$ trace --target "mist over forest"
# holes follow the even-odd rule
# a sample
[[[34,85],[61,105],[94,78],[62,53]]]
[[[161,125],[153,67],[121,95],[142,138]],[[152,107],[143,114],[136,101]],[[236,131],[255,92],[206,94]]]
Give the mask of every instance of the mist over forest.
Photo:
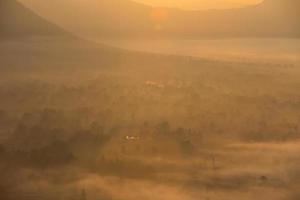
[[[0,0],[0,200],[223,200],[247,200],[260,199],[283,200],[298,200],[300,183],[299,157],[300,147],[300,64],[298,0],[266,0],[260,4],[247,7],[222,10],[192,11],[169,8],[168,13],[176,13],[176,18],[164,18],[166,12],[145,4],[124,0],[103,1],[99,0],[84,1],[66,0],[57,1],[13,0]],[[158,9],[158,17],[150,15],[161,22],[149,22],[149,9]],[[218,26],[212,26],[211,21],[218,22]],[[248,16],[255,16],[251,21]]]

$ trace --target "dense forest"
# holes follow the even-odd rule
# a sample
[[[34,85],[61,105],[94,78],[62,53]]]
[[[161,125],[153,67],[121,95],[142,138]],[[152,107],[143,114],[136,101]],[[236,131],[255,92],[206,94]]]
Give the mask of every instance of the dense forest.
[[[299,71],[295,65],[278,65],[270,64],[210,61],[193,58],[169,57],[167,62],[162,61],[166,58],[153,55],[151,64],[148,54],[144,66],[137,65],[129,60],[113,68],[105,68],[85,67],[84,70],[69,68],[61,70],[56,68],[39,70],[33,69],[21,73],[17,70],[2,78],[0,85],[0,113],[1,169],[7,178],[2,179],[1,195],[8,195],[7,199],[33,199],[26,197],[27,193],[36,195],[45,199],[74,199],[82,197],[82,189],[90,199],[121,199],[150,198],[147,193],[128,193],[125,188],[120,194],[115,192],[123,187],[132,189],[137,184],[154,191],[159,190],[160,185],[169,194],[173,190],[180,194],[191,195],[196,191],[202,197],[216,195],[224,192],[228,195],[237,191],[250,191],[259,189],[269,196],[269,191],[279,187],[287,198],[296,200],[298,196],[293,188],[297,186],[297,156],[298,146],[294,141],[299,139],[300,101],[298,93]],[[250,196],[240,194],[242,199],[246,199]],[[170,60],[174,60],[178,65],[170,64]],[[282,150],[288,148],[287,152]]]

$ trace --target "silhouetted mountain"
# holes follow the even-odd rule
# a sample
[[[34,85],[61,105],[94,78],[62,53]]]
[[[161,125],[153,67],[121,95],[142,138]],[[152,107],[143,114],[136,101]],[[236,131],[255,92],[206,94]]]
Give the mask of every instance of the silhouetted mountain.
[[[0,0],[0,37],[21,37],[44,36],[65,36],[69,34],[57,26],[47,21],[34,13],[29,9],[25,7],[20,3],[14,0]]]
[[[103,36],[152,36],[158,36],[199,37],[276,37],[300,37],[300,9],[299,0],[266,0],[262,3],[258,5],[250,6],[244,8],[221,10],[191,11],[187,11],[169,8],[156,8],[138,3],[128,0],[92,0],[80,3],[73,0],[54,0],[50,1],[30,0],[24,0],[39,12],[60,25],[74,32],[86,35]]]
[[[42,16],[44,16],[49,20],[75,33],[92,35],[116,35],[133,34],[138,33],[144,30],[149,30],[149,14],[151,7],[128,0],[91,0],[87,1],[67,0],[53,0],[49,1],[31,0],[22,0],[24,2]]]
[[[267,0],[260,4],[239,9],[215,10],[192,12],[177,12],[173,14],[177,19],[167,24],[170,32],[182,34],[188,36],[205,36],[234,37],[300,37],[300,27],[299,20],[300,16],[299,1],[291,0]]]

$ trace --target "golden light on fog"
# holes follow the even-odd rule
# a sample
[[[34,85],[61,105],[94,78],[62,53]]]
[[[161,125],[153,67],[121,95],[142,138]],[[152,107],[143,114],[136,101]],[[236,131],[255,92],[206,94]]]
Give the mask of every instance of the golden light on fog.
[[[265,0],[259,5],[238,8],[259,0],[0,0],[0,172],[0,200],[213,200],[260,200],[300,200],[300,92],[300,0]]]
[[[156,31],[157,30],[161,30],[163,28],[163,24],[169,20],[170,16],[170,15],[167,9],[163,8],[153,8],[150,14],[150,18],[152,22],[155,26]]]

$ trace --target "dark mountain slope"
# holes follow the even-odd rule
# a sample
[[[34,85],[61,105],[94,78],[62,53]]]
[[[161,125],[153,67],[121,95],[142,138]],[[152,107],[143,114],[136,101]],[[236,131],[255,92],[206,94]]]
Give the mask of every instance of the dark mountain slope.
[[[29,9],[25,7],[20,3],[14,0],[0,0],[0,37],[20,37],[47,36],[66,36],[69,34],[57,26],[47,21],[39,16],[35,14]]]
[[[80,39],[69,34],[55,25],[45,20],[16,1],[12,0],[0,0],[0,13],[1,17],[0,24],[0,73],[3,78],[5,73],[10,76],[13,72],[22,74],[22,76],[32,70],[46,72],[52,70],[66,77],[70,74],[65,74],[65,70],[74,72],[78,70],[83,71],[88,71],[92,69],[105,69],[109,70],[119,67],[127,68],[145,66],[151,67],[153,66],[180,65],[182,58],[155,55],[118,49]]]

